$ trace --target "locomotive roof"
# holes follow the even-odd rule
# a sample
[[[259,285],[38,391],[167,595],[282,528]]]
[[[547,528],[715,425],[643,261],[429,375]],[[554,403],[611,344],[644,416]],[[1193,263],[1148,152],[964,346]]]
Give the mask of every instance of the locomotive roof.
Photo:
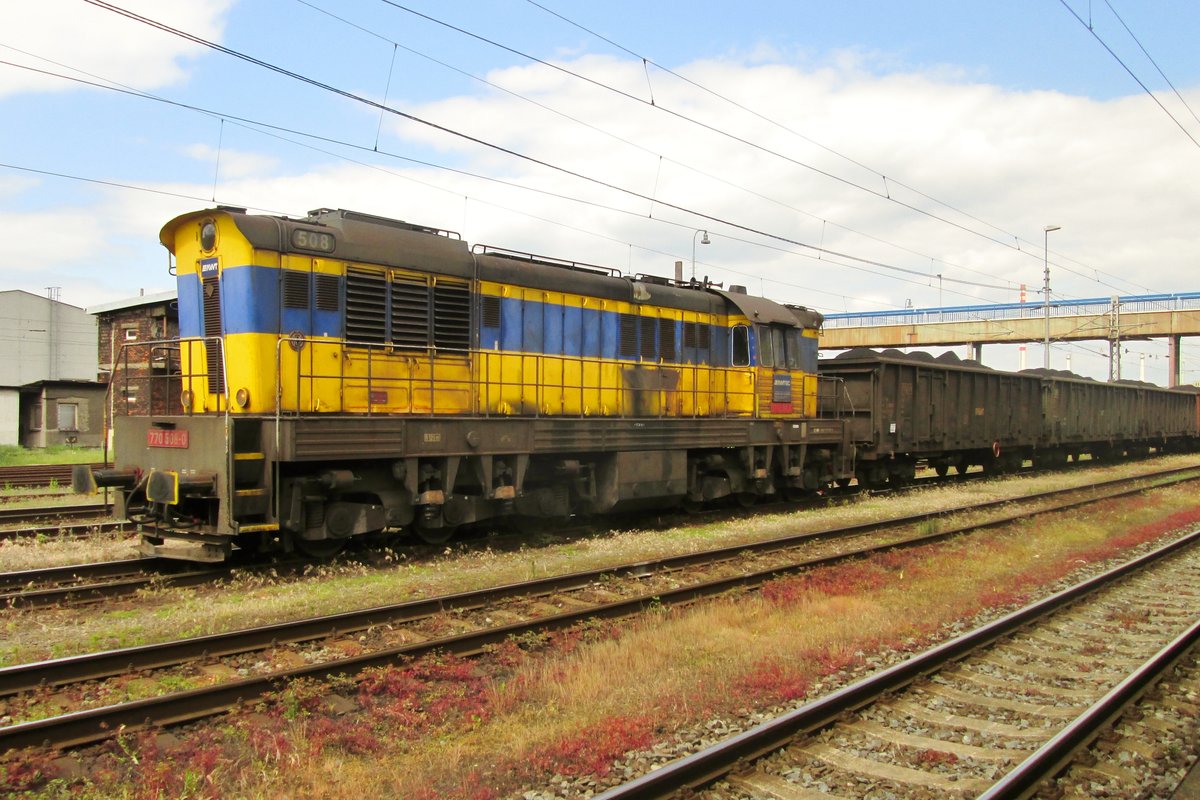
[[[177,229],[189,222],[217,215],[226,215],[254,247],[275,252],[312,252],[294,245],[294,230],[335,231],[333,251],[323,254],[348,261],[411,269],[466,278],[476,278],[549,291],[577,293],[608,299],[708,313],[725,314],[731,305],[753,323],[819,328],[822,315],[803,307],[786,307],[770,299],[718,289],[702,284],[679,284],[667,279],[650,276],[624,277],[617,270],[486,248],[471,251],[458,233],[346,210],[317,209],[302,219],[249,213],[243,208],[218,207],[184,214],[169,221],[160,231],[160,241],[173,254]]]
[[[755,297],[739,292],[732,292],[713,288],[709,290],[724,298],[752,322],[762,324],[778,323],[793,326],[800,324],[800,320],[792,310],[774,301],[760,297]]]

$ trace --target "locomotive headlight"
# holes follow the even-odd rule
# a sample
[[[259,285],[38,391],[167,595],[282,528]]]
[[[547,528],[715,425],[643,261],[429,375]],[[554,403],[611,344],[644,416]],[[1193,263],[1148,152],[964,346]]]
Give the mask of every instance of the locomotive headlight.
[[[181,405],[185,411],[190,410],[193,402],[193,393],[189,390],[183,390],[180,395]]]
[[[207,220],[201,225],[200,238],[201,248],[205,251],[212,251],[215,247],[217,236],[217,229],[215,224],[212,220]]]
[[[250,394],[247,388],[239,388],[235,394],[235,402],[238,407],[244,409],[247,407],[250,401]]]

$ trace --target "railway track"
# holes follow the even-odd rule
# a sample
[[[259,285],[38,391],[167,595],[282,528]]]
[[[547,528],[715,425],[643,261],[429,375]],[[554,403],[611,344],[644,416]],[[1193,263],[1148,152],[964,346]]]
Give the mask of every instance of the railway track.
[[[37,521],[99,518],[112,515],[112,505],[101,503],[87,503],[84,504],[34,507],[0,508],[0,524],[27,523]]]
[[[649,607],[693,602],[740,588],[755,587],[782,575],[898,547],[919,546],[977,529],[1028,518],[1028,511],[976,525],[914,535],[899,535],[858,548],[850,548],[840,539],[850,533],[868,534],[880,528],[919,524],[927,515],[777,539],[772,541],[551,578],[478,591],[147,646],[72,657],[0,669],[0,695],[11,697],[45,686],[60,686],[115,677],[135,671],[176,669],[199,659],[224,658],[298,642],[337,642],[350,634],[368,630],[371,652],[291,669],[268,672],[203,688],[21,723],[0,729],[0,748],[49,744],[60,748],[97,742],[120,728],[179,723],[219,713],[245,700],[254,699],[297,678],[322,679],[437,651],[471,655],[513,637],[562,629],[587,619],[629,616]],[[446,636],[437,618],[451,612],[459,634]],[[828,553],[796,552],[796,548],[831,539]],[[1056,510],[1114,496],[1110,490],[1101,497],[1059,504]],[[226,666],[227,673],[237,675],[239,670]],[[497,625],[495,619],[516,621]]]
[[[73,603],[88,603],[129,596],[152,586],[159,588],[193,586],[225,580],[237,569],[254,570],[256,565],[240,564],[188,569],[186,563],[163,559],[131,559],[115,562],[105,562],[12,573],[0,573],[0,607],[30,608]],[[705,559],[720,560],[732,558],[735,553],[769,551],[816,538],[868,533],[883,528],[918,524],[969,511],[987,511],[1017,504],[1031,504],[1069,497],[1091,490],[1110,493],[1105,498],[1140,491],[1147,482],[1200,478],[1200,467],[1184,467],[1031,495],[1016,499],[997,500],[973,506],[936,511],[862,525],[833,528],[813,534],[801,534],[758,544],[733,547],[700,555]],[[285,575],[301,573],[306,561],[272,563],[262,567]],[[1000,518],[995,524],[1003,524],[1024,515]],[[1094,502],[1097,498],[1087,498],[1082,502]]]
[[[192,564],[164,559],[132,559],[5,573],[0,573],[0,608],[34,608],[67,603],[89,603],[129,596],[150,588],[181,587],[202,585],[226,578],[235,570],[231,567],[198,567]]]
[[[73,464],[55,464],[53,465],[32,465],[0,467],[0,487],[16,486],[25,487],[38,487],[56,485],[71,486]],[[105,468],[112,465],[101,463],[95,463],[90,465],[95,469]]]
[[[100,521],[89,523],[65,523],[8,529],[0,529],[0,540],[18,540],[38,537],[71,539],[106,533],[122,533],[134,530],[134,524],[127,521]]]
[[[874,792],[887,797],[1022,798],[1070,766],[1062,786],[1103,786],[1121,779],[1138,781],[1136,764],[1096,766],[1095,754],[1078,755],[1172,669],[1184,664],[1183,690],[1194,692],[1198,675],[1195,649],[1200,636],[1200,531],[1177,541],[714,746],[656,769],[640,778],[599,795],[600,800],[652,800],[704,789],[707,800],[851,798]],[[1124,750],[1153,759],[1155,748],[1120,732],[1100,750]],[[1135,724],[1145,712],[1129,713]]]

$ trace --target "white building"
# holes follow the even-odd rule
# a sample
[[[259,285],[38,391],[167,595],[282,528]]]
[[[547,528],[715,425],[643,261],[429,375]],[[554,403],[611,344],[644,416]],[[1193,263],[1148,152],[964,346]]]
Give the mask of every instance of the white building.
[[[97,319],[80,308],[21,290],[0,291],[0,346],[4,355],[0,359],[0,444],[18,444],[35,420],[34,415],[43,411],[22,406],[20,387],[47,381],[96,382],[98,368],[97,335]]]

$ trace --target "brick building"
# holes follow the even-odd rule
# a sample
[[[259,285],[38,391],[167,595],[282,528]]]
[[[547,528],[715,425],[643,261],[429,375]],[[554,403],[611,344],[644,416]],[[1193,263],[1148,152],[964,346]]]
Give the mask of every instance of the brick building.
[[[101,380],[111,383],[110,401],[112,413],[116,415],[176,414],[181,412],[179,375],[178,324],[177,294],[174,290],[132,298],[91,307],[86,310],[98,319],[99,353]]]

